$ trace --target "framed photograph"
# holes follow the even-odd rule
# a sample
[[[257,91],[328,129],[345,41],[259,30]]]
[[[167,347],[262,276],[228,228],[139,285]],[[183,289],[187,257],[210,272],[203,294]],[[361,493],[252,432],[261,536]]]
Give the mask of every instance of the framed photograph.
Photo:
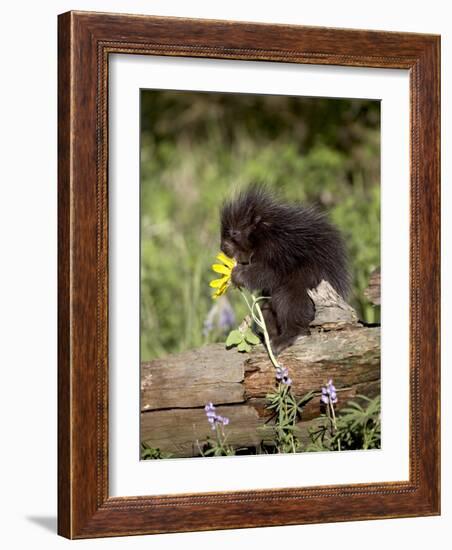
[[[58,165],[59,255],[58,387],[59,409],[58,531],[67,538],[81,538],[433,515],[440,514],[439,331],[440,215],[439,76],[440,38],[432,35],[79,12],[59,15]]]

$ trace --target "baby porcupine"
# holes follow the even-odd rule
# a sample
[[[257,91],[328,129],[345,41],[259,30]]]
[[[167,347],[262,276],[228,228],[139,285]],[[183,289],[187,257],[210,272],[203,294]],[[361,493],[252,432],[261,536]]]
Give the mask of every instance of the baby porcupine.
[[[236,285],[271,297],[262,307],[273,350],[277,354],[295,342],[298,336],[309,333],[309,325],[314,317],[314,305],[306,290],[314,288],[324,279],[345,299],[349,289],[350,279],[344,242],[338,230],[328,220],[326,216],[313,207],[305,207],[297,203],[291,204],[280,201],[264,187],[253,184],[221,207],[221,250],[238,262],[232,273],[232,282]]]

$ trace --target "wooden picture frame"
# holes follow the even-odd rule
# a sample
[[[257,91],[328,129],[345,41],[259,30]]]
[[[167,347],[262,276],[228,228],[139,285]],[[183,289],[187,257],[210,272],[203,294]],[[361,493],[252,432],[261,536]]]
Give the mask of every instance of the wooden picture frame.
[[[80,12],[69,12],[59,16],[58,109],[58,208],[59,212],[58,271],[59,312],[58,317],[58,532],[65,537],[77,538],[297,524],[384,518],[436,515],[440,512],[440,428],[439,415],[440,373],[439,369],[440,259],[440,137],[440,37],[431,35],[246,23]],[[108,65],[110,53],[196,57],[402,69],[410,70],[411,143],[410,156],[410,471],[409,481],[279,489],[136,497],[110,497],[108,489],[108,96]]]

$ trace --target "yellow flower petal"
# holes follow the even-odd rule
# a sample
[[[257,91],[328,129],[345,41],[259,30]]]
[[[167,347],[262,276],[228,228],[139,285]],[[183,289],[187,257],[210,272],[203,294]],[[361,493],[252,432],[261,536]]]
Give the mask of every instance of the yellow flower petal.
[[[226,276],[224,277],[210,281],[209,285],[213,288],[218,288],[222,286],[223,285],[227,284],[229,277]]]
[[[216,257],[222,264],[217,263],[212,265],[212,269],[213,271],[222,275],[222,277],[211,281],[209,284],[212,288],[216,289],[212,297],[214,299],[219,297],[223,295],[227,290],[231,284],[231,280],[232,270],[236,265],[236,261],[234,259],[227,257],[224,253],[220,252]]]
[[[224,265],[218,264],[214,264],[211,266],[213,271],[218,273],[230,276],[231,270],[230,268]]]
[[[227,256],[222,252],[221,252],[215,257],[219,260],[232,269],[236,264],[236,262],[234,259],[230,258]]]
[[[229,286],[229,283],[227,283],[216,290],[212,297],[215,298],[217,298],[221,296],[225,293]]]

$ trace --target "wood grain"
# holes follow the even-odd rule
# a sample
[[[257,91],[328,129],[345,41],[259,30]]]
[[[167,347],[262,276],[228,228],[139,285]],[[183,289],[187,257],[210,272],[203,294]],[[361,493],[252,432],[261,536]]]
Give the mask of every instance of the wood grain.
[[[214,344],[174,355],[168,357],[141,364],[141,410],[144,411],[175,407],[195,407],[203,405],[209,401],[222,404],[243,402],[245,398],[245,389],[243,385],[244,375],[243,356],[235,352],[228,353],[223,344]]]
[[[142,413],[141,438],[154,448],[158,448],[163,451],[172,453],[176,457],[187,457],[200,456],[200,449],[206,442],[208,437],[212,437],[212,433],[203,408],[186,408],[188,409],[161,410]],[[257,412],[252,406],[242,405],[231,405],[229,406],[220,406],[216,409],[218,414],[226,416],[230,421],[227,431],[227,443],[235,448],[248,447],[257,447],[262,439],[258,430],[264,426],[264,419],[260,417]]]
[[[263,397],[275,387],[274,370],[262,346],[257,346],[251,355],[244,355],[232,350],[226,350],[223,344],[213,344],[197,349],[142,363],[141,390],[141,411],[201,406],[209,401],[219,404],[243,403],[247,398]],[[380,379],[380,327],[315,333],[300,341],[280,355],[279,362],[289,369],[295,393],[300,396],[312,390],[317,390],[327,382],[326,377],[332,377],[337,388],[347,387]]]
[[[380,372],[380,329],[376,327],[337,331],[315,333],[290,348],[280,356],[280,363],[289,369],[289,374],[293,381],[292,387],[295,394],[300,396],[312,390],[317,390],[326,383],[328,378],[333,378],[338,389],[372,380],[378,380]],[[263,351],[250,356],[245,365],[245,391],[247,396],[254,397],[264,397],[269,390],[274,384],[274,369]]]
[[[376,305],[381,305],[381,276],[380,267],[376,268],[371,274],[368,286],[364,292],[365,297],[373,304]]]
[[[71,237],[70,233],[71,217],[70,207],[71,155],[71,126],[70,119],[72,94],[71,90],[70,33],[58,32],[58,119],[60,123],[58,127],[58,530],[67,535],[71,532],[71,520],[68,511],[72,509],[71,492],[72,477],[71,466],[71,446],[72,420],[70,404],[71,386],[71,348],[70,344],[71,318],[70,310],[72,298],[70,290],[70,257]],[[60,16],[60,28],[69,26],[70,13]]]
[[[59,16],[59,175],[59,257],[58,268],[59,298],[58,334],[59,382],[59,490],[58,531],[62,535],[73,538],[320,522],[439,514],[439,311],[439,212],[440,204],[439,177],[439,85],[440,40],[438,36],[415,34],[274,25],[73,12]],[[108,56],[112,53],[179,56],[408,69],[410,73],[411,133],[410,309],[410,480],[399,482],[327,487],[298,487],[287,489],[144,497],[112,497],[108,495],[108,101]]]
[[[268,412],[265,408],[265,396],[275,388],[275,371],[263,347],[258,345],[250,355],[238,353],[235,349],[226,350],[223,344],[210,344],[197,350],[184,352],[141,364],[141,430],[140,439],[152,447],[171,453],[176,457],[196,456],[200,454],[196,441],[204,443],[211,430],[205,416],[204,406],[209,400],[219,407],[219,413],[231,418],[227,431],[229,445],[235,448],[256,447],[261,439],[266,440],[271,433],[271,428],[264,430],[268,421]],[[380,327],[368,328],[362,327],[323,332],[315,332],[308,337],[303,338],[279,356],[278,361],[288,369],[293,382],[292,388],[297,399],[311,391],[320,393],[320,388],[332,377],[338,392],[339,403],[335,406],[338,411],[359,394],[375,397],[380,391]],[[304,408],[303,421],[298,424],[306,442],[307,427],[312,419],[320,414],[320,402],[318,396]]]

